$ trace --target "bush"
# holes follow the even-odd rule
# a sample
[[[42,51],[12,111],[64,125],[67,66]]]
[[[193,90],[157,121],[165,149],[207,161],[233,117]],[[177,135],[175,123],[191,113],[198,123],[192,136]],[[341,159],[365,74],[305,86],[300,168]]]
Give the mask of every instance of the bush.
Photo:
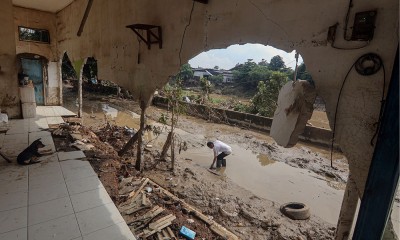
[[[277,106],[277,101],[280,89],[288,82],[287,76],[285,73],[277,72],[273,72],[270,79],[265,82],[261,81],[258,83],[256,95],[253,97],[251,107],[251,112],[255,114],[259,114],[268,117],[272,117],[274,113]]]

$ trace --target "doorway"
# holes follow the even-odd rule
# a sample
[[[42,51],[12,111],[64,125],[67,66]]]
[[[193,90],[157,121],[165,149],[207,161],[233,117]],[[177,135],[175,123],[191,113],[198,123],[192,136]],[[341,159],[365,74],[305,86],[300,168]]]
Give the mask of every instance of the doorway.
[[[28,75],[29,76],[29,80],[32,80],[34,85],[35,92],[35,96],[36,104],[39,105],[44,105],[44,94],[43,73],[43,65],[41,60],[39,59],[33,59],[21,58],[22,69],[23,69],[24,74]]]

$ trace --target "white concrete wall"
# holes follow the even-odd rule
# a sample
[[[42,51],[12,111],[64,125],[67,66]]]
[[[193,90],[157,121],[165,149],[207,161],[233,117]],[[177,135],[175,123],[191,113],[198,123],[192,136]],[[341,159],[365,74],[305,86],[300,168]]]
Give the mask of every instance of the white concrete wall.
[[[16,61],[16,48],[14,34],[13,12],[12,1],[10,0],[2,0],[0,3],[0,25],[1,29],[0,34],[0,100],[0,108],[2,112],[6,112],[10,118],[16,118],[21,116],[21,110],[19,102],[18,81],[16,67],[15,63]]]
[[[46,105],[58,105],[60,104],[59,87],[60,89],[59,71],[59,67],[58,62],[49,62],[48,67],[48,85],[46,95]]]
[[[60,75],[58,74],[59,68],[57,65],[59,59],[57,49],[57,38],[56,15],[57,14],[46,12],[14,6],[13,10],[14,14],[14,24],[16,48],[17,54],[27,53],[40,55],[46,58],[48,62],[44,77],[48,77],[44,79],[45,105],[60,105]],[[50,44],[28,41],[20,41],[18,29],[19,26],[42,29],[48,30],[50,35]]]
[[[357,50],[343,50],[333,49],[326,41],[329,26],[338,22],[337,44],[344,47],[353,47],[364,43],[345,42],[342,36],[348,0],[331,1],[327,0],[316,1],[300,0],[283,1],[267,0],[228,0],[210,1],[209,5],[195,3],[190,25],[189,20],[193,1],[183,0],[121,0],[117,1],[97,0],[94,4],[81,38],[76,35],[87,1],[77,0],[57,15],[59,56],[66,50],[73,61],[91,56],[95,57],[98,61],[100,79],[108,79],[132,91],[134,96],[148,99],[155,89],[163,86],[168,80],[168,76],[177,74],[180,63],[184,63],[204,50],[227,47],[239,43],[258,43],[272,46],[288,51],[297,50],[302,56],[315,81],[317,92],[326,102],[327,113],[332,127],[337,98],[343,79],[355,60],[364,53],[373,52],[380,55],[385,65],[387,81],[390,77],[394,57],[398,42],[398,0],[374,1],[370,0],[354,2],[349,25],[352,26],[355,12],[377,9],[378,13],[374,38],[368,47]],[[348,158],[352,172],[360,193],[363,191],[374,147],[370,144],[379,112],[383,78],[382,72],[369,77],[361,76],[352,70],[345,86],[338,115],[336,139]],[[149,51],[143,43],[139,46],[136,35],[124,26],[136,23],[161,25],[163,33],[163,49],[154,44]],[[187,28],[180,57],[181,41],[186,25]],[[136,63],[138,52],[141,56],[141,64]]]
[[[57,61],[58,58],[57,53],[57,48],[56,15],[52,13],[18,7],[14,6],[13,10],[14,14],[14,30],[16,46],[16,50],[17,54],[22,53],[29,53],[41,55],[50,61]],[[19,36],[18,27],[20,26],[48,30],[50,35],[50,44],[28,41],[20,41]]]

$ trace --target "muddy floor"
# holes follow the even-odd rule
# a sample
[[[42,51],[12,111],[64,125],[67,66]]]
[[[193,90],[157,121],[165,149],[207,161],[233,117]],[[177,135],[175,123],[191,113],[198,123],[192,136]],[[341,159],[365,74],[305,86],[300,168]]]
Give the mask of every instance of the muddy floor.
[[[175,169],[172,173],[169,169],[171,162],[155,162],[165,140],[167,131],[157,120],[168,112],[151,106],[147,112],[148,123],[164,131],[159,135],[149,132],[145,135],[146,145],[144,176],[152,178],[158,183],[214,219],[243,239],[332,239],[335,228],[348,171],[347,161],[340,153],[334,152],[333,164],[334,168],[330,168],[329,150],[301,143],[290,149],[283,148],[275,144],[273,140],[264,134],[232,126],[213,123],[187,116],[181,116],[177,131],[180,142],[186,143],[187,150],[178,155]],[[89,95],[85,94],[83,124],[89,130],[100,135],[106,124],[137,129],[139,122],[138,117],[139,109],[136,103],[130,100],[119,99],[112,96]],[[114,199],[118,203],[118,183],[120,176],[107,173],[105,162],[101,152],[109,153],[120,149],[130,136],[114,136],[110,133],[114,137],[101,139],[108,147],[99,150],[93,158],[97,169],[101,169],[100,174],[103,184],[108,185],[107,189]],[[227,158],[227,167],[220,170],[219,175],[211,174],[207,169],[211,163],[213,153],[205,145],[206,141],[218,139],[231,145],[234,153]],[[304,202],[310,207],[312,215],[309,220],[301,221],[291,220],[279,212],[280,204],[294,201]],[[114,169],[120,167],[121,161],[125,163],[133,162],[135,158],[135,151],[130,151],[128,157],[107,164]],[[75,97],[71,96],[63,101],[70,110],[76,110]]]

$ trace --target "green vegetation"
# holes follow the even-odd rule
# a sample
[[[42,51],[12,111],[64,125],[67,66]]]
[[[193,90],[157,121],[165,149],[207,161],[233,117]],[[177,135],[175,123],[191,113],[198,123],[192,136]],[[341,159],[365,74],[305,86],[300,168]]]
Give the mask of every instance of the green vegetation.
[[[182,79],[183,84],[192,81],[190,85],[192,90],[183,93],[183,96],[188,96],[191,101],[196,103],[209,105],[226,109],[272,117],[276,108],[279,91],[288,81],[292,81],[294,76],[294,70],[286,65],[281,56],[278,55],[271,58],[269,62],[264,59],[257,63],[250,59],[243,63],[239,63],[231,70],[233,75],[233,83],[223,83],[224,78],[222,74],[210,76],[199,80],[193,80],[193,71],[189,64],[183,65],[179,74],[175,79]],[[312,81],[312,77],[308,72],[304,63],[302,63],[298,66],[297,79]],[[221,92],[231,97],[214,94],[213,93]],[[218,65],[213,68],[218,71]],[[241,101],[236,97],[242,97]]]
[[[277,106],[277,101],[280,89],[288,82],[288,78],[284,73],[278,72],[273,72],[271,77],[268,82],[260,81],[257,88],[257,93],[253,98],[250,107],[250,112],[255,114],[259,114],[263,116],[272,117],[274,113]]]

